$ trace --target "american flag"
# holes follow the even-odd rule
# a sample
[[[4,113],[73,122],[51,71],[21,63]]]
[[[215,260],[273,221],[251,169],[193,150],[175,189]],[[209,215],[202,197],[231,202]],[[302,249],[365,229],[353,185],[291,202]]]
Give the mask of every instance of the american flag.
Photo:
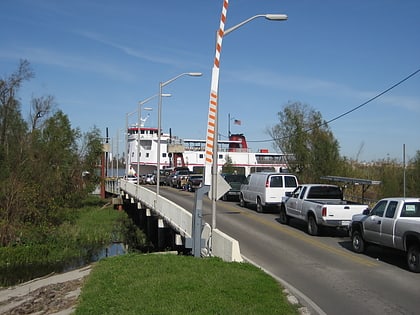
[[[241,125],[241,120],[239,120],[235,119],[234,122],[234,124],[239,125]]]

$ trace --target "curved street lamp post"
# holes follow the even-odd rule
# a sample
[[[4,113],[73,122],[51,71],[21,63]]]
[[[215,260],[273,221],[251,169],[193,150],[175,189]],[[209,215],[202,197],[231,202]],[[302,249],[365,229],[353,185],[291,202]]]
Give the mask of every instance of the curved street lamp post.
[[[202,76],[202,73],[198,72],[188,72],[186,73],[182,73],[176,76],[171,79],[164,82],[160,82],[159,84],[158,103],[158,128],[157,161],[157,172],[156,195],[156,203],[158,197],[160,193],[160,181],[161,153],[161,127],[162,105],[162,88],[171,83],[177,79],[183,76],[196,76],[194,77]]]
[[[212,162],[211,185],[214,187],[211,189],[212,211],[212,229],[216,229],[216,212],[217,190],[217,183],[218,165],[217,161],[218,155],[218,111],[217,109],[214,130],[213,148],[212,157]],[[228,29],[223,32],[223,37],[234,31],[244,25],[253,20],[258,18],[263,17],[271,21],[284,21],[288,19],[288,16],[285,14],[260,14],[251,17],[243,21]],[[218,77],[217,80],[218,83]]]
[[[139,182],[140,174],[140,134],[142,125],[142,121],[141,114],[142,106],[153,99],[159,96],[159,94],[156,94],[148,98],[138,102],[138,111],[137,109],[138,117],[138,123],[137,144],[137,185],[139,185],[140,181]],[[169,97],[172,95],[170,94],[162,94],[163,97]],[[151,110],[153,109],[149,107],[145,107],[144,110]]]

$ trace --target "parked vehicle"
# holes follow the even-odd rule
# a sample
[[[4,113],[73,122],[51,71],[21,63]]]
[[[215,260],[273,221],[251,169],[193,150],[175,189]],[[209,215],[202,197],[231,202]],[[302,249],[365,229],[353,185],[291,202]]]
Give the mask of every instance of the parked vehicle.
[[[170,176],[173,171],[172,169],[162,169],[160,170],[159,179],[160,185],[169,185],[168,182]]]
[[[191,192],[195,191],[198,188],[202,186],[203,182],[203,175],[201,174],[190,174],[188,177],[187,183],[186,185],[186,189]]]
[[[258,173],[253,173],[248,176],[246,183],[241,185],[239,197],[240,205],[244,207],[249,204],[255,204],[257,212],[263,212],[264,208],[272,206],[277,206],[281,204],[282,198],[286,192],[292,192],[298,185],[298,181],[295,175],[290,174],[270,172],[262,172]]]
[[[161,175],[163,170],[164,171],[164,175],[163,180],[165,185],[173,187],[175,187],[176,183],[176,179],[174,179],[174,176],[176,176],[178,171],[184,171],[189,174],[190,172],[188,167],[177,167],[173,168],[169,168],[162,170],[161,171]],[[162,179],[159,180],[162,182]]]
[[[182,187],[185,182],[186,185],[186,180],[187,180],[190,173],[190,171],[188,170],[177,170],[170,176],[171,182],[170,186],[178,188],[182,188]]]
[[[151,185],[155,185],[156,183],[156,176],[153,174],[146,174],[145,179],[145,183]]]
[[[124,179],[128,181],[129,182],[137,184],[137,176],[133,175],[128,175],[124,176]]]
[[[373,244],[396,249],[406,253],[407,264],[410,271],[420,273],[420,198],[396,198],[386,198],[378,201],[371,211],[367,210],[360,215],[353,216],[351,224],[351,231],[352,247],[355,252],[362,253],[366,250],[367,246]]]
[[[222,200],[226,201],[230,199],[238,199],[239,201],[240,189],[242,184],[246,183],[247,179],[245,175],[241,174],[229,174],[225,173],[221,175],[225,180],[231,187],[231,189],[222,196]]]
[[[306,222],[308,234],[316,236],[320,234],[322,227],[331,227],[348,229],[353,215],[362,213],[368,206],[349,201],[343,199],[343,193],[341,188],[335,185],[315,184],[299,185],[291,194],[283,198],[283,202],[280,208],[280,217],[279,219],[282,224],[288,224],[290,218],[296,218]]]

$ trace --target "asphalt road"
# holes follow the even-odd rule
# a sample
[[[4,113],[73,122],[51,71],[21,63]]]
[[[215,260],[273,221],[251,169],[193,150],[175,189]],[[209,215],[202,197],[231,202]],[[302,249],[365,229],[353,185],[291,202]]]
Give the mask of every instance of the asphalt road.
[[[306,234],[306,227],[300,222],[292,220],[288,226],[279,223],[277,213],[257,213],[255,209],[241,208],[237,202],[217,201],[216,227],[239,241],[241,254],[266,270],[271,274],[290,284],[305,296],[309,297],[314,306],[326,314],[420,314],[420,275],[408,271],[405,262],[405,256],[393,251],[370,246],[366,254],[357,254],[351,251],[351,243],[349,237],[341,231],[329,231],[319,238]],[[163,186],[160,190],[161,194],[187,209],[192,211],[194,203],[194,194]],[[203,219],[211,225],[211,202],[206,196],[203,201]]]

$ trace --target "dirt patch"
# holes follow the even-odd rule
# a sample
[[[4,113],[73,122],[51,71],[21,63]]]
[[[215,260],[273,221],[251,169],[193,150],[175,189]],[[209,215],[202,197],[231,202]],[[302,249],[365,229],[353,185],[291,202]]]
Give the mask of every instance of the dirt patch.
[[[86,278],[89,274],[91,270],[91,266],[87,266],[82,268],[61,274],[54,274],[41,278],[36,279],[16,286],[0,290],[0,314],[55,314],[64,315],[72,313],[76,304],[83,284]]]

